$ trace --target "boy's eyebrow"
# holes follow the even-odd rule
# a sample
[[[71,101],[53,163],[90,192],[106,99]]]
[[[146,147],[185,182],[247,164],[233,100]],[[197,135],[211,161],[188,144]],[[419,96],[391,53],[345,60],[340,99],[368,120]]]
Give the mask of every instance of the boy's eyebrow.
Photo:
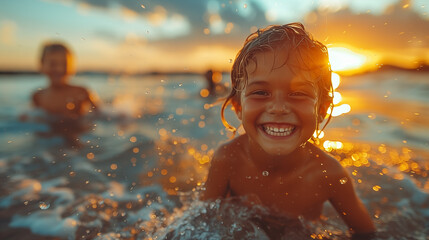
[[[265,80],[253,80],[255,81],[250,81],[248,82],[248,86],[257,85],[268,85],[269,83]]]
[[[314,87],[315,83],[311,81],[303,80],[299,81],[292,81],[292,83],[290,85],[293,87],[299,87],[303,86]],[[247,86],[258,85],[269,85],[269,82],[265,80],[261,79],[262,80],[256,79],[255,80],[249,81]]]

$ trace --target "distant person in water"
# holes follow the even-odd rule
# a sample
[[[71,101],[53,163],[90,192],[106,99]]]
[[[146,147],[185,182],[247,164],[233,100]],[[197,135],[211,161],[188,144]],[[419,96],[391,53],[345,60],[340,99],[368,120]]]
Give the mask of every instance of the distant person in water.
[[[225,87],[221,84],[222,78],[222,73],[220,72],[214,71],[211,69],[209,69],[205,74],[205,78],[207,83],[207,87],[206,88],[208,92],[209,96],[215,96],[223,94],[225,91]]]
[[[49,43],[43,46],[40,62],[40,71],[48,77],[49,83],[49,87],[39,90],[33,94],[33,104],[51,114],[72,119],[78,118],[97,109],[93,95],[86,89],[82,87],[68,84],[70,75],[74,74],[74,68],[73,64],[74,58],[70,50],[63,43]]]
[[[205,76],[207,83],[207,90],[208,90],[210,95],[213,95],[215,91],[215,84],[213,80],[213,72],[210,68],[205,74]]]
[[[356,194],[349,174],[336,159],[316,146],[313,134],[319,132],[321,123],[325,121],[324,128],[330,119],[326,111],[333,106],[332,95],[331,72],[326,45],[314,40],[301,23],[290,24],[270,26],[259,30],[248,37],[234,62],[231,74],[232,88],[222,107],[222,120],[226,127],[236,131],[224,118],[224,109],[231,104],[242,124],[245,133],[220,146],[214,153],[206,182],[201,195],[202,200],[213,200],[230,196],[244,196],[250,205],[258,204],[266,206],[274,212],[289,218],[303,217],[308,220],[320,219],[324,202],[329,201],[354,234],[369,234],[375,231],[373,222],[367,210]],[[267,226],[273,221],[266,221]]]
[[[49,84],[46,88],[36,91],[31,98],[34,106],[43,110],[51,116],[50,126],[53,132],[65,135],[67,140],[73,142],[77,141],[77,136],[84,131],[88,130],[88,126],[80,118],[93,111],[97,111],[97,107],[94,96],[85,87],[76,86],[69,84],[69,78],[74,72],[74,58],[72,53],[69,48],[62,43],[48,43],[43,46],[40,61],[40,71],[49,79]]]

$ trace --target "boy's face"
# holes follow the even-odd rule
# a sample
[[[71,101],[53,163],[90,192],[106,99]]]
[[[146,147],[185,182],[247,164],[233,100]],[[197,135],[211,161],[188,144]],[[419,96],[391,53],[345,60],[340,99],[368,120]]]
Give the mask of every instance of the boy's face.
[[[294,74],[288,67],[289,61],[293,61],[293,57],[285,64],[283,64],[287,56],[277,53],[275,57],[273,52],[263,52],[257,54],[254,59],[256,61],[250,61],[246,69],[248,76],[248,80],[247,85],[241,93],[241,107],[236,108],[238,117],[242,122],[244,128],[253,146],[262,148],[267,153],[273,155],[287,155],[292,153],[312,136],[316,128],[317,120],[317,100],[318,100],[316,84],[306,79],[302,76]]]
[[[41,64],[41,72],[48,76],[50,80],[52,85],[59,86],[66,83],[67,75],[71,72],[70,67],[70,60],[65,52],[59,51],[51,51],[46,54],[44,59]]]

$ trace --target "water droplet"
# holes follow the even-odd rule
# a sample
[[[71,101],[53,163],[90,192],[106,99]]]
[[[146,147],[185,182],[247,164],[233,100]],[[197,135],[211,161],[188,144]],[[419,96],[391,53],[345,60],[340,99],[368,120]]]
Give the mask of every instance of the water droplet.
[[[232,63],[234,61],[231,59],[229,59],[229,63]]]
[[[344,177],[339,180],[341,184],[343,184],[347,183],[348,179],[347,177]]]
[[[264,171],[263,170],[262,175],[266,177],[267,175],[268,177],[269,173],[268,171]]]
[[[145,7],[142,3],[141,6],[140,4],[141,8],[145,9]]]
[[[179,83],[180,88],[183,84],[184,83]]]
[[[42,211],[43,210],[49,209],[50,205],[49,203],[41,202],[39,203],[39,207]]]

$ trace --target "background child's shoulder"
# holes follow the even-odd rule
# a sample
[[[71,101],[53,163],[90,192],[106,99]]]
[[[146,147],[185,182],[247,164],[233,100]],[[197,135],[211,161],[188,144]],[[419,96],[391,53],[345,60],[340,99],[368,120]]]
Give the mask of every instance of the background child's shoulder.
[[[40,89],[36,90],[36,91],[32,93],[32,99],[33,103],[37,105],[39,104],[39,100],[42,95],[48,90],[45,89]]]
[[[36,90],[32,93],[32,95],[33,97],[38,96],[41,94],[42,94],[48,90],[44,88],[40,88]]]

